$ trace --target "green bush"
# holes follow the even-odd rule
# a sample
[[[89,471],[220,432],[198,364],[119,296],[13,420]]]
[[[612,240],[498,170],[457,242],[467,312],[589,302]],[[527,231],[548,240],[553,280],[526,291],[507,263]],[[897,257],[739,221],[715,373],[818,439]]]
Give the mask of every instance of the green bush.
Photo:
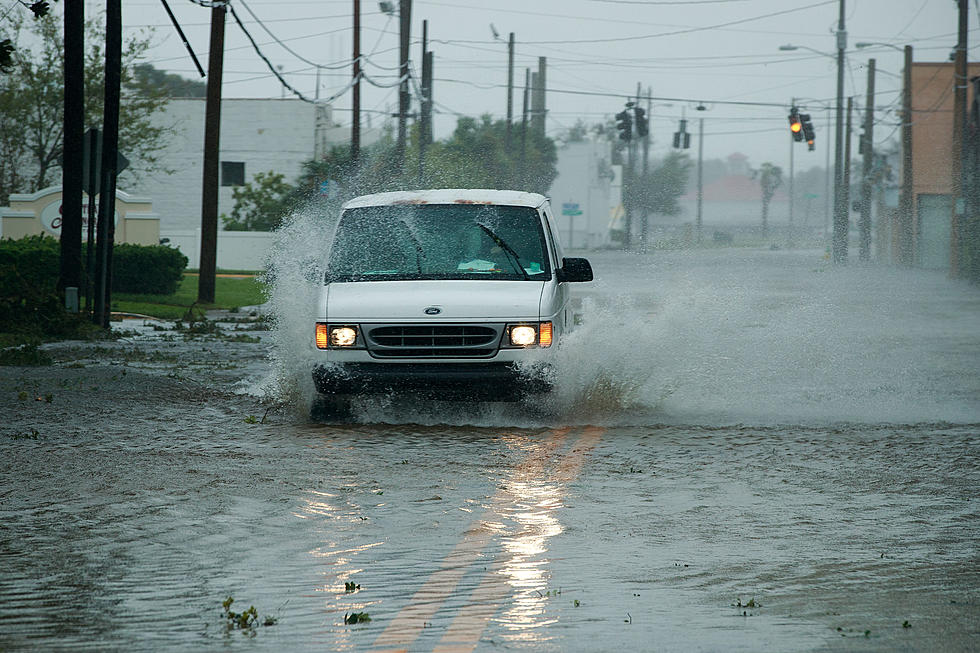
[[[0,331],[11,333],[37,333],[54,336],[67,336],[77,331],[80,316],[66,313],[57,287],[60,273],[60,241],[49,236],[27,236],[18,240],[0,239]],[[177,250],[163,246],[146,246],[119,244],[113,248],[113,291],[152,294],[171,294],[176,291],[188,259]]]
[[[164,245],[146,246],[131,244],[117,244],[113,251],[113,260],[112,291],[117,292],[167,295],[175,293],[189,259],[178,250]]]

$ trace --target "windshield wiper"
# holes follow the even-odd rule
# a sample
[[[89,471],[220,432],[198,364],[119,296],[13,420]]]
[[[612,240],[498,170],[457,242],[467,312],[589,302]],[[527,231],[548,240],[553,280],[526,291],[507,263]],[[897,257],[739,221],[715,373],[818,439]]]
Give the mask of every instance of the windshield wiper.
[[[482,223],[476,222],[477,226],[481,228],[494,242],[494,243],[511,256],[513,263],[523,276],[525,280],[530,280],[530,277],[520,262],[520,258],[514,250],[493,231]]]
[[[411,227],[403,220],[399,220],[399,223],[403,225],[410,238],[415,246],[416,252],[416,256],[417,270],[420,275],[422,274],[421,265],[421,258],[427,258],[422,247],[421,243],[415,235]]]

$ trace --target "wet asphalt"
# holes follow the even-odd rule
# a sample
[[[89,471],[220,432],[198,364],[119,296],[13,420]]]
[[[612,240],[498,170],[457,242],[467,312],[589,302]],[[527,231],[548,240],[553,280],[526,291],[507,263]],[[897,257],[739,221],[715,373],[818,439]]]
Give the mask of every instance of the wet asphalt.
[[[53,366],[0,370],[0,650],[701,651],[964,651],[980,649],[980,374],[980,293],[936,273],[868,268],[831,269],[818,253],[756,252],[651,255],[593,254],[598,281],[580,289],[584,326],[561,363],[564,382],[551,406],[466,405],[399,399],[361,402],[349,424],[311,422],[302,374],[271,379],[289,346],[276,330],[235,331],[250,324],[225,323],[223,334],[184,335],[125,322],[116,342],[47,344]],[[221,604],[229,596],[233,613],[256,607],[253,626],[231,625]]]

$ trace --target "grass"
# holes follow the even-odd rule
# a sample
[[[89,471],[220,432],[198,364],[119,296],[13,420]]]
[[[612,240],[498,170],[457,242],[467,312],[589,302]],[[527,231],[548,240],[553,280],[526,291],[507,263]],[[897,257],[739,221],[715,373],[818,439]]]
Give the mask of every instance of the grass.
[[[215,284],[215,304],[197,305],[198,285],[199,276],[186,274],[173,295],[157,295],[126,293],[113,293],[112,309],[117,311],[142,314],[160,318],[174,320],[183,318],[193,306],[199,313],[209,309],[228,309],[261,304],[266,301],[265,286],[254,278],[235,278],[217,277]]]

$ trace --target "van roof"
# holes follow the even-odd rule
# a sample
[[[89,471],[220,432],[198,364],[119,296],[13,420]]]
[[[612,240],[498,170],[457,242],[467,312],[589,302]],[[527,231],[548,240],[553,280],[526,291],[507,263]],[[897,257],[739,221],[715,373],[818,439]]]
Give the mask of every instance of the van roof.
[[[408,204],[485,204],[515,206],[539,207],[547,201],[546,197],[540,194],[520,191],[483,189],[436,189],[432,190],[404,191],[378,193],[357,197],[344,204],[343,209],[363,207]]]

